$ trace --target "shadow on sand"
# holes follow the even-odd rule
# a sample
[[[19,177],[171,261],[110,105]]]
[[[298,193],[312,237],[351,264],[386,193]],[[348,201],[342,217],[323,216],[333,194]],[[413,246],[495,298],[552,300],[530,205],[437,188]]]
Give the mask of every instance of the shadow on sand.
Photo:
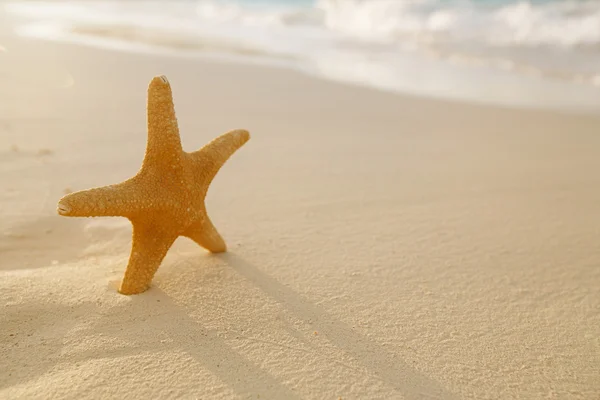
[[[128,347],[79,349],[71,345],[57,346],[38,355],[27,352],[28,362],[37,368],[21,369],[2,383],[1,388],[33,380],[61,364],[84,363],[94,359],[118,358],[143,354],[151,354],[172,350],[188,354],[200,365],[210,371],[239,396],[244,398],[260,394],[262,398],[285,399],[301,399],[300,395],[277,378],[242,355],[227,342],[220,332],[205,327],[192,315],[202,310],[202,304],[192,304],[195,309],[179,304],[176,298],[169,295],[155,285],[143,294],[120,299],[118,305],[102,310],[95,304],[89,303],[82,304],[69,311],[77,315],[85,314],[84,319],[78,319],[77,323],[87,325],[77,337],[98,336],[120,338]],[[360,363],[371,374],[393,387],[402,398],[411,400],[424,399],[457,399],[439,383],[419,372],[390,353],[384,348],[356,331],[240,257],[230,252],[215,257],[212,272],[207,272],[206,260],[188,259],[161,277],[163,282],[173,279],[186,281],[201,290],[203,283],[215,285],[221,289],[235,290],[228,278],[212,282],[210,276],[226,267],[231,269],[274,300],[299,319],[311,322],[312,326],[331,343]],[[20,358],[21,347],[11,346],[6,348],[8,359],[16,360]],[[26,307],[39,308],[38,312],[45,312],[41,301],[33,299]],[[61,343],[66,332],[62,332],[57,340]],[[76,322],[71,320],[70,328]],[[36,324],[36,330],[43,328]],[[186,290],[185,284],[180,290]],[[14,315],[8,319],[19,317]]]
[[[312,325],[321,335],[325,335],[330,342],[349,355],[361,364],[369,371],[397,390],[407,400],[427,399],[456,399],[457,396],[449,392],[438,382],[424,375],[388,352],[385,348],[353,330],[350,326],[338,320],[321,308],[305,299],[300,295],[263,272],[255,266],[233,253],[229,252],[220,256],[225,262],[229,266],[269,296],[281,304],[299,319],[312,321]]]

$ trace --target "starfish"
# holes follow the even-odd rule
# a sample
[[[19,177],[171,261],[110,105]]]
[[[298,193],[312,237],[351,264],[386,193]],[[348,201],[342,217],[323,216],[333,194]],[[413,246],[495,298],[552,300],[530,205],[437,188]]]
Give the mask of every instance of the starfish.
[[[148,87],[147,108],[147,144],[142,166],[135,176],[121,183],[72,193],[61,198],[56,209],[59,215],[71,217],[95,217],[110,216],[127,217],[131,222],[133,227],[131,252],[125,274],[118,291],[125,295],[140,294],[148,289],[155,274],[171,246],[179,236],[188,237],[210,252],[217,253],[226,251],[226,244],[208,217],[204,201],[210,184],[219,170],[234,152],[249,140],[250,136],[247,130],[233,130],[218,137],[197,151],[189,153],[183,151],[169,81],[163,76],[153,77]]]

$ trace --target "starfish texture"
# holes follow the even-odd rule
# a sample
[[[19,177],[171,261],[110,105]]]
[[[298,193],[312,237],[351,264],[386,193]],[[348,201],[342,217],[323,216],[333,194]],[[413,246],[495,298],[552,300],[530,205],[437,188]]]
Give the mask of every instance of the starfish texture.
[[[183,151],[169,82],[163,75],[152,79],[148,87],[147,110],[147,123],[148,135],[146,151],[141,168],[135,176],[121,183],[72,193],[62,198],[58,204],[57,211],[61,216],[82,217],[118,216],[129,218],[133,226],[132,245],[129,261],[118,292],[128,295],[142,293],[148,289],[155,274],[170,247],[179,236],[188,237],[209,251],[216,253],[226,251],[226,244],[208,217],[204,201],[210,184],[221,167],[233,153],[249,140],[250,136],[246,130],[233,130],[215,139],[199,150],[191,153]]]

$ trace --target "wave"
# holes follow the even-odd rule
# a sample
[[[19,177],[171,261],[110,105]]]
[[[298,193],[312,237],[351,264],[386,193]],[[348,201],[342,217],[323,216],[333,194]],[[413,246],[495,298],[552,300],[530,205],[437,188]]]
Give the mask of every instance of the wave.
[[[495,77],[511,74],[600,88],[600,0],[547,0],[525,1],[503,0],[180,0],[63,1],[55,0],[45,2],[21,0],[3,4],[6,10],[35,22],[22,30],[25,34],[59,40],[77,37],[80,42],[88,36],[96,44],[125,48],[124,43],[175,48],[179,51],[225,53],[254,57],[272,58],[333,79],[344,79],[380,87],[417,90],[433,83],[421,81],[419,88],[409,85],[407,76],[420,76],[426,71],[443,90],[451,90],[440,80],[457,66],[498,71]],[[497,93],[508,91],[502,87]]]
[[[203,24],[218,25],[237,25],[247,28],[265,28],[281,26],[318,28],[344,37],[365,41],[388,43],[429,43],[470,42],[490,46],[519,46],[600,47],[600,0],[536,1],[414,0],[323,0],[305,1],[283,0],[243,1],[210,0],[169,2],[164,1],[64,1],[36,2],[23,1],[7,3],[6,7],[21,14],[33,14],[89,22],[107,21],[114,18],[121,23],[125,20],[143,26],[179,26],[201,28]]]
[[[324,24],[328,29],[355,37],[392,41],[408,39],[430,41],[470,41],[491,45],[535,46],[541,45],[567,47],[574,46],[597,46],[600,42],[600,1],[561,1],[531,2],[527,1],[507,2],[420,0],[397,1],[393,0],[319,0],[316,7],[323,11]]]

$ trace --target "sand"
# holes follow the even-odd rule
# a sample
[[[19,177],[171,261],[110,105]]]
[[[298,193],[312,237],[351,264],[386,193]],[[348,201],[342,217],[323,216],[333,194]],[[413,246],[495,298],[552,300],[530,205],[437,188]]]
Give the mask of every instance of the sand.
[[[191,399],[541,399],[594,399],[600,397],[600,117],[533,110],[513,110],[414,98],[325,82],[286,70],[205,60],[124,53],[57,43],[29,42],[1,32],[0,63],[0,399],[174,398]],[[55,203],[67,191],[114,183],[132,176],[140,166],[145,146],[145,90],[150,78],[165,73],[172,82],[184,149],[193,151],[231,128],[248,128],[253,138],[227,162],[211,186],[207,200],[208,212],[230,247],[228,254],[212,255],[181,237],[170,251],[148,292],[127,298],[116,291],[129,255],[131,226],[120,218],[81,219],[58,217]]]

